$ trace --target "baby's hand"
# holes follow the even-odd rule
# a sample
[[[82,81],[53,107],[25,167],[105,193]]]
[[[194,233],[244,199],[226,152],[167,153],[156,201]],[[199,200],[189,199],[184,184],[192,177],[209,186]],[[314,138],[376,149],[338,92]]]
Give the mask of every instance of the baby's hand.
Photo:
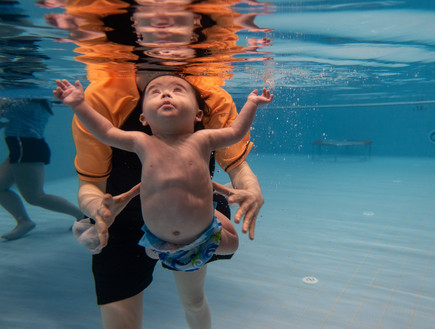
[[[65,80],[56,80],[57,85],[58,85],[57,89],[53,91],[54,96],[60,100],[66,105],[70,107],[74,107],[84,102],[84,94],[83,87],[79,81],[77,80],[73,86],[69,81]]]
[[[266,88],[263,88],[263,93],[260,95],[258,95],[258,91],[256,90],[255,90],[248,95],[248,101],[252,101],[253,102],[258,106],[270,103],[271,102],[273,98],[273,94],[271,94],[269,90],[266,90]]]

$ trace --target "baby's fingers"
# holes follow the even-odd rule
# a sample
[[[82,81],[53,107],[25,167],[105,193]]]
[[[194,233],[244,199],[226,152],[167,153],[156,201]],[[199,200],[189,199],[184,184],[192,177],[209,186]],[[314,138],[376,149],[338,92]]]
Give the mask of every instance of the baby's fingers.
[[[79,80],[76,80],[75,85],[75,87],[81,91],[81,92],[83,91],[83,87]],[[71,83],[70,86],[72,86]]]
[[[56,83],[61,90],[63,90],[67,89],[70,85],[68,81],[64,79],[65,80],[56,80]]]
[[[63,100],[65,97],[69,95],[69,92],[64,90],[64,89],[61,88],[63,87],[57,87],[53,92],[54,96],[58,98],[59,100]]]
[[[263,88],[262,92],[262,96],[266,98],[270,98],[270,91],[265,88]]]
[[[53,93],[56,98],[61,99],[62,91],[61,92],[60,88],[56,88],[58,89],[53,90]]]
[[[67,88],[68,88],[72,86],[72,85],[68,80],[64,79],[61,81],[62,85],[64,85],[66,89]]]
[[[263,95],[269,103],[273,98],[273,94],[270,93],[270,91],[264,88],[263,89]]]

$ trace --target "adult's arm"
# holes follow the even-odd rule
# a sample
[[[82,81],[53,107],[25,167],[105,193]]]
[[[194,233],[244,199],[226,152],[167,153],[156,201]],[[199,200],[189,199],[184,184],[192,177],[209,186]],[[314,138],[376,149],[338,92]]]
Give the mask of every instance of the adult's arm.
[[[249,233],[249,237],[252,241],[254,237],[256,220],[260,210],[264,203],[264,199],[261,190],[260,185],[257,178],[250,168],[247,162],[243,161],[244,162],[227,172],[230,178],[234,189],[229,189],[221,185],[219,186],[215,185],[215,190],[228,196],[229,203],[236,203],[240,206],[234,216],[234,221],[239,224],[243,217],[242,231],[244,233]]]
[[[108,229],[113,223],[116,217],[134,197],[138,195],[139,193],[140,184],[138,184],[130,190],[126,192],[116,196],[106,193],[106,180],[98,182],[92,182],[79,179],[78,203],[80,208],[84,214],[95,220],[95,225],[102,247],[106,246],[108,241]]]

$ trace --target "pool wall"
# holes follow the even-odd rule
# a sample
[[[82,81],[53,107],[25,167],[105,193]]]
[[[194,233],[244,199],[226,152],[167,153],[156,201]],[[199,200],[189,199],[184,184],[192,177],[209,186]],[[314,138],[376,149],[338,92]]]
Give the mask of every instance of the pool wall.
[[[252,138],[255,144],[255,151],[259,153],[277,153],[310,154],[312,150],[312,142],[324,139],[346,139],[369,140],[373,142],[371,156],[426,157],[435,156],[435,143],[430,141],[429,134],[435,130],[435,104],[426,104],[424,105],[365,106],[347,108],[343,107],[337,108],[298,108],[287,110],[283,108],[265,107],[260,109],[253,125]]]
[[[253,152],[258,153],[294,154],[310,156],[313,152],[312,141],[327,139],[357,139],[373,141],[371,152],[371,156],[412,157],[435,157],[435,143],[430,141],[429,134],[435,130],[435,104],[428,104],[423,106],[409,105],[357,107],[347,108],[297,108],[293,109],[275,108],[271,105],[259,108],[251,133],[252,139],[255,145]],[[60,106],[55,106],[53,110],[55,114],[50,120],[45,131],[45,136],[52,152],[51,164],[46,167],[46,180],[75,175],[74,162],[75,149],[71,134],[71,126],[72,112]],[[0,153],[6,156],[7,150],[3,142],[0,146]],[[243,104],[236,100],[238,108]]]

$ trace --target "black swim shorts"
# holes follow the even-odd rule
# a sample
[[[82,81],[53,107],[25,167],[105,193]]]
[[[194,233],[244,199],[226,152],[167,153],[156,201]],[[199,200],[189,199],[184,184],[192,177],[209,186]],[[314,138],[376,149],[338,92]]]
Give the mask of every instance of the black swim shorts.
[[[154,267],[157,261],[146,256],[145,248],[132,241],[131,243],[117,244],[110,244],[105,247],[99,255],[93,255],[92,267],[95,283],[95,287],[98,305],[106,304],[131,297],[143,291],[152,281]]]
[[[41,162],[45,164],[49,164],[51,155],[50,150],[48,145],[44,139],[33,138],[29,137],[12,137],[10,136],[5,138],[5,140],[9,150],[9,160],[11,164],[22,163],[30,163]]]

